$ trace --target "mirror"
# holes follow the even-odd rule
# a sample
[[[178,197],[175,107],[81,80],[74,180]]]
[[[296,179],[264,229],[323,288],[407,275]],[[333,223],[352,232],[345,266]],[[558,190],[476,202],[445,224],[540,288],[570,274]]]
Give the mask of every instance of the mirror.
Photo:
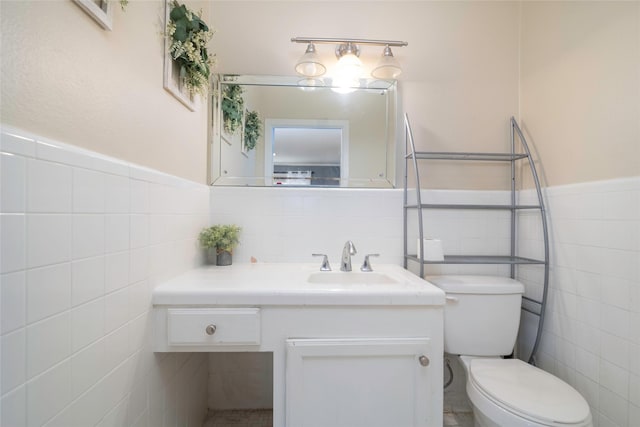
[[[212,185],[231,186],[279,186],[392,188],[395,177],[396,81],[361,79],[360,87],[347,89],[332,87],[330,79],[302,80],[298,77],[219,75],[215,80],[213,103],[213,123],[211,159]]]

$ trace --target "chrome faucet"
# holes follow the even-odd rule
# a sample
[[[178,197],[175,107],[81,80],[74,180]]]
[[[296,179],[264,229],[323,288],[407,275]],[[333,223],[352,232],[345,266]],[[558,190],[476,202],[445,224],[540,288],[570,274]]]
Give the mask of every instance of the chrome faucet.
[[[320,269],[320,271],[331,271],[331,269],[328,258],[328,255],[324,254],[319,254],[315,253],[311,255],[315,257],[323,257],[323,260]]]
[[[351,256],[357,253],[355,246],[352,241],[348,240],[344,245],[341,260],[341,265],[340,270],[347,272],[352,271],[351,260]]]

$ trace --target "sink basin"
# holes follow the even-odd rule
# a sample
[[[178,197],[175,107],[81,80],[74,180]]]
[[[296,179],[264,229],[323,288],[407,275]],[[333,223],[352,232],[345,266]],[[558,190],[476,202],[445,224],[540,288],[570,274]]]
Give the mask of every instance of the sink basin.
[[[339,272],[320,272],[312,273],[308,278],[308,283],[319,284],[342,284],[346,285],[351,284],[392,284],[398,282],[384,273],[372,272]]]

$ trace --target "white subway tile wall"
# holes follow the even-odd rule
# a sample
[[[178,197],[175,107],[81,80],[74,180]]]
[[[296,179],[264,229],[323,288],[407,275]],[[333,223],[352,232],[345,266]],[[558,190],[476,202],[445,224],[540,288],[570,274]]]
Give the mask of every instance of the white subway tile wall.
[[[317,262],[321,261],[312,257],[311,253],[326,253],[337,268],[345,240],[353,240],[359,253],[354,258],[354,263],[361,263],[365,253],[380,253],[381,257],[373,262],[402,264],[402,191],[396,190],[322,189],[211,187],[211,223],[216,224],[228,223],[242,226],[241,243],[234,252],[234,262],[249,262],[252,256],[260,262]]]
[[[365,254],[379,253],[380,257],[371,262],[403,264],[403,228],[402,189],[303,189],[287,188],[211,187],[211,223],[233,223],[242,227],[241,242],[233,256],[240,262],[249,262],[252,256],[262,262],[320,262],[311,253],[326,253],[337,268],[345,240],[353,240],[359,253],[353,258],[360,264]],[[508,215],[491,213],[484,214],[440,210],[427,213],[429,220],[425,222],[425,236],[442,239],[445,253],[456,254],[469,250],[479,254],[509,251]],[[504,191],[423,191],[423,200],[444,203],[484,201],[491,200],[497,203],[509,195]],[[432,275],[467,271],[480,273],[484,271],[495,274],[503,269],[493,266],[434,266],[429,270]],[[417,234],[416,227],[417,215],[409,213],[409,252],[415,254]]]
[[[640,425],[640,177],[554,187],[544,190],[544,196],[547,204],[550,235],[550,288],[547,313],[538,360],[542,368],[562,378],[581,392],[591,407],[595,426],[610,426],[623,427]],[[521,253],[535,255],[541,253],[540,219],[531,214],[522,214],[519,228]],[[538,293],[542,282],[541,270],[529,267],[520,269],[520,277],[526,284],[528,295]],[[529,326],[531,320],[530,316],[524,316],[523,340],[530,341],[533,331]],[[532,191],[524,191],[519,194],[523,202],[530,201],[536,196]]]
[[[344,241],[353,239],[358,250],[355,266],[367,252],[382,254],[375,262],[402,264],[402,190],[383,190],[208,187],[4,127],[0,147],[0,369],[0,420],[2,425],[51,426],[200,425],[213,386],[207,382],[208,361],[204,354],[155,354],[150,350],[149,315],[151,290],[160,281],[201,264],[203,256],[197,245],[198,230],[210,223],[232,223],[242,226],[241,243],[234,254],[234,262],[250,262],[252,256],[261,262],[316,262],[311,253],[327,253],[336,269]],[[640,178],[550,188],[545,190],[551,238],[551,270],[549,304],[538,364],[575,386],[591,404],[596,427],[640,425]],[[425,235],[443,240],[445,253],[509,253],[509,213],[437,210],[426,213]],[[498,203],[508,201],[507,191],[424,191],[422,201],[438,203]],[[522,213],[519,221],[520,255],[538,257],[542,252],[540,220],[534,213]],[[429,266],[426,274],[509,274],[505,266]],[[532,297],[541,296],[542,268],[520,267],[518,274]],[[529,318],[523,318],[523,333],[530,342]],[[414,252],[416,232],[409,234],[409,252]],[[518,195],[523,203],[535,195],[525,190]],[[416,215],[409,215],[409,228],[415,230]]]
[[[0,358],[0,424],[4,426],[200,426],[206,414],[208,361],[204,354],[155,354],[151,351],[150,328],[151,291],[158,282],[202,264],[202,255],[197,242],[198,232],[209,223],[209,187],[201,185],[60,143],[3,127],[0,143]]]
[[[360,264],[367,253],[379,253],[380,257],[371,262],[403,264],[403,228],[402,189],[336,189],[248,188],[211,187],[211,223],[233,223],[242,227],[241,242],[233,256],[240,262],[248,262],[253,257],[262,262],[320,262],[311,253],[326,253],[334,266],[338,267],[343,246],[346,240],[353,240],[359,253],[353,259]],[[431,210],[425,213],[425,237],[442,239],[445,254],[471,253],[476,254],[509,253],[509,215],[502,212],[473,212],[449,210]],[[509,193],[502,191],[457,191],[425,190],[422,194],[423,203],[498,203],[508,201]],[[509,274],[504,266],[433,265],[426,268],[426,274]],[[415,255],[417,236],[417,214],[410,212],[408,218],[408,251]],[[415,262],[408,265],[414,271]]]

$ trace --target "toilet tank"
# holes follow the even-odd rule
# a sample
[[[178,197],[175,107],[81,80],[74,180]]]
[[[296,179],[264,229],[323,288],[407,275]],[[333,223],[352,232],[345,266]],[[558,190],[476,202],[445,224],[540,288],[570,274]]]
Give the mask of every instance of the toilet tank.
[[[484,356],[496,356],[512,354],[519,327],[521,300],[524,289],[523,284],[510,278],[493,276],[453,275],[443,276],[427,276],[426,280],[443,290],[446,294],[447,299],[444,311],[444,348],[447,353],[454,354]]]

